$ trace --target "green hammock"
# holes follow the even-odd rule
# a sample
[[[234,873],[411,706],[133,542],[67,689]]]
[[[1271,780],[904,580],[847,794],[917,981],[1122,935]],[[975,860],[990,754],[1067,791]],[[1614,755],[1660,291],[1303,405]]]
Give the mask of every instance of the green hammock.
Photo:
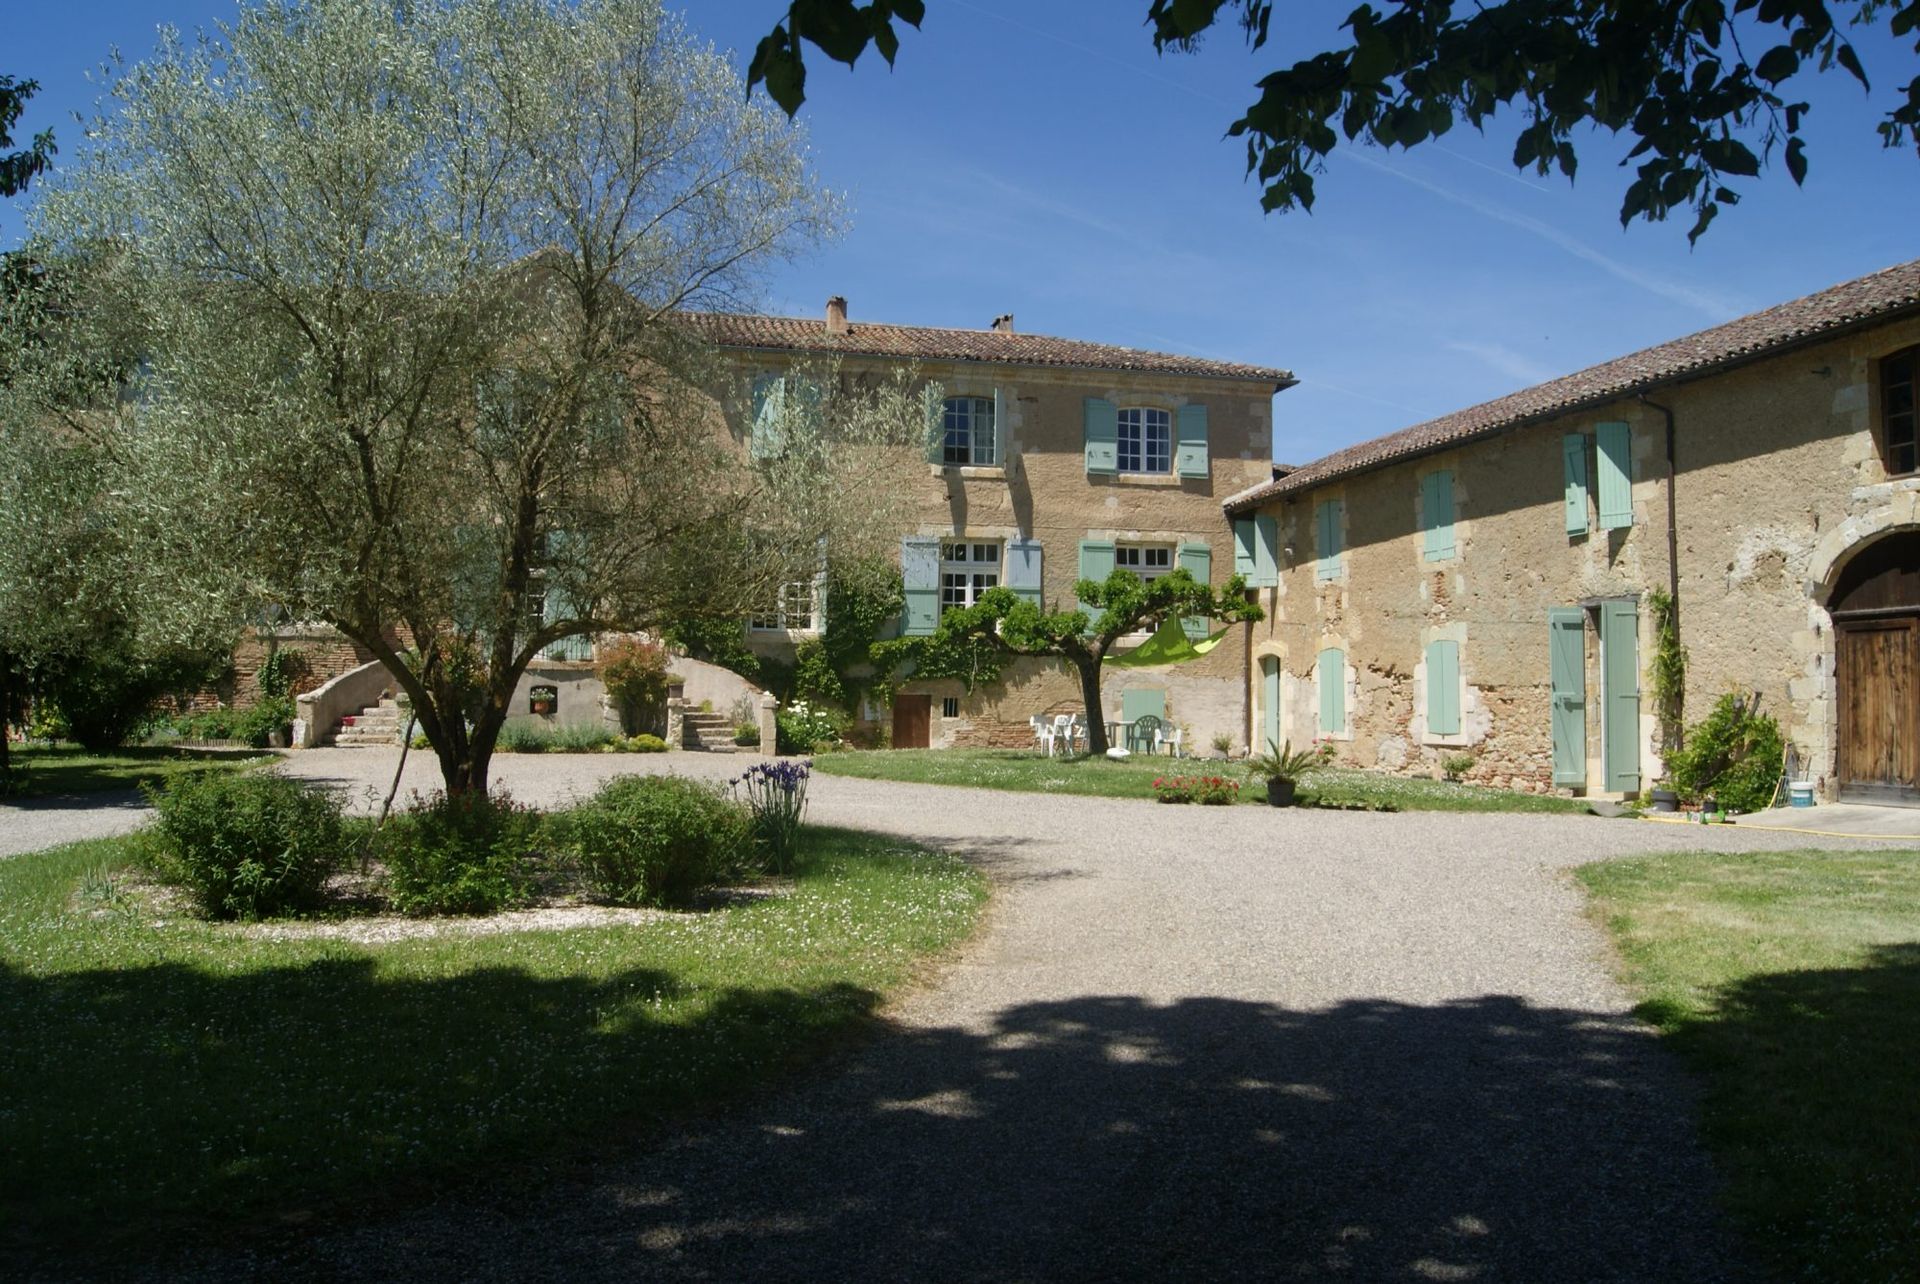
[[[1202,657],[1215,648],[1231,629],[1226,629],[1198,641],[1189,638],[1180,618],[1169,618],[1160,629],[1139,646],[1125,655],[1109,658],[1104,662],[1110,666],[1125,668],[1155,667],[1186,662]]]

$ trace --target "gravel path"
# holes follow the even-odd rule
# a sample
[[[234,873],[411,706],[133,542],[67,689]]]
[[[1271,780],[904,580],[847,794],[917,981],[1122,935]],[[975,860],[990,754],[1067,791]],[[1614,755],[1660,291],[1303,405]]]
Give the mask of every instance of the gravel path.
[[[1777,849],[1781,836],[1548,816],[1334,813],[1170,807],[817,777],[814,819],[887,831],[969,853],[995,876],[999,894],[986,931],[931,984],[889,1011],[891,1029],[840,1064],[754,1105],[541,1183],[453,1195],[241,1260],[226,1255],[180,1270],[181,1277],[358,1280],[1059,1280],[1160,1279],[1719,1280],[1746,1276],[1710,1207],[1714,1178],[1694,1139],[1689,1085],[1628,1009],[1566,867],[1602,855],[1689,848]],[[519,798],[544,803],[655,759],[502,759],[500,774]],[[392,770],[390,753],[339,751],[295,756],[288,769],[352,788]],[[675,758],[670,765],[736,772],[743,761]]]

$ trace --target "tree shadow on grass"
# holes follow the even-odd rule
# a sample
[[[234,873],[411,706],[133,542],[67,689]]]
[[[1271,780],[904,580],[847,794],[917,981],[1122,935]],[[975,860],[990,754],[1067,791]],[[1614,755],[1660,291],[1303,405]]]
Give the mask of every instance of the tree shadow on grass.
[[[1920,943],[1876,946],[1863,966],[1757,974],[1725,990],[1704,1016],[1649,1003],[1642,1013],[1667,1030],[1672,1047],[1704,1078],[1703,1132],[1727,1176],[1730,1205],[1764,1250],[1791,1278],[1860,1281],[1920,1280]]]
[[[405,1194],[494,1164],[550,1155],[739,1093],[872,1011],[878,996],[857,987],[726,989],[663,1020],[658,1006],[685,996],[673,974],[645,969],[550,980],[510,967],[399,977],[363,957],[323,957],[301,964],[225,974],[216,955],[206,969],[170,964],[35,977],[0,962],[0,1277],[10,1256],[46,1267],[88,1240],[111,1250],[299,1214],[375,1189]]]
[[[984,1028],[897,1029],[840,1069],[729,1118],[695,1125],[560,1179],[451,1196],[424,1208],[303,1238],[246,1262],[278,1279],[830,1280],[1724,1280],[1747,1276],[1711,1210],[1712,1175],[1693,1141],[1688,1094],[1643,1027],[1625,1019],[1495,997],[1425,1006],[1376,1000],[1307,1011],[1214,997],[1158,1004],[1130,996],[1086,997],[1014,1006]],[[179,1269],[219,1276],[235,1263],[214,1253]]]

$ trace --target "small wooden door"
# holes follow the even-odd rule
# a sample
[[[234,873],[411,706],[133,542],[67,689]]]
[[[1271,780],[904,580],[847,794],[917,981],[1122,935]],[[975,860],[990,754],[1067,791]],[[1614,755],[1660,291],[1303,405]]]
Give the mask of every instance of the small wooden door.
[[[930,748],[931,694],[897,694],[893,700],[891,745],[895,748]]]
[[[1549,609],[1551,702],[1550,721],[1554,785],[1582,789],[1587,784],[1587,744],[1585,650],[1585,611],[1575,607]]]
[[[1637,601],[1629,599],[1607,599],[1599,604],[1599,628],[1601,653],[1603,761],[1607,791],[1629,794],[1640,789],[1640,708]]]
[[[1907,616],[1842,622],[1836,628],[1839,723],[1838,783],[1843,796],[1868,801],[1920,801],[1920,718],[1915,709],[1920,697],[1920,618]]]

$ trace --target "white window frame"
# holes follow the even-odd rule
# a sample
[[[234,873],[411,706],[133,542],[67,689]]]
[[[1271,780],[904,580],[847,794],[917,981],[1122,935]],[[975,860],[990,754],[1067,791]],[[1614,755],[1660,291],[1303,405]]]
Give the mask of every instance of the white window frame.
[[[821,542],[819,568],[810,578],[789,580],[778,586],[773,602],[765,609],[752,613],[748,620],[748,632],[762,634],[817,635],[824,631],[826,564],[825,544]]]
[[[1155,475],[1171,475],[1174,469],[1175,447],[1172,411],[1164,408],[1148,406],[1120,407],[1117,412],[1115,469],[1120,473]]]
[[[1147,542],[1115,543],[1115,568],[1130,570],[1144,582],[1149,582],[1170,573],[1176,566],[1177,549],[1174,543]]]
[[[1004,546],[1001,540],[954,539],[941,540],[939,578],[939,615],[951,610],[973,606],[987,589],[1000,586],[1004,580]]]
[[[998,465],[994,398],[962,395],[948,397],[944,400],[942,413],[943,439],[942,462],[947,467],[990,467]]]

